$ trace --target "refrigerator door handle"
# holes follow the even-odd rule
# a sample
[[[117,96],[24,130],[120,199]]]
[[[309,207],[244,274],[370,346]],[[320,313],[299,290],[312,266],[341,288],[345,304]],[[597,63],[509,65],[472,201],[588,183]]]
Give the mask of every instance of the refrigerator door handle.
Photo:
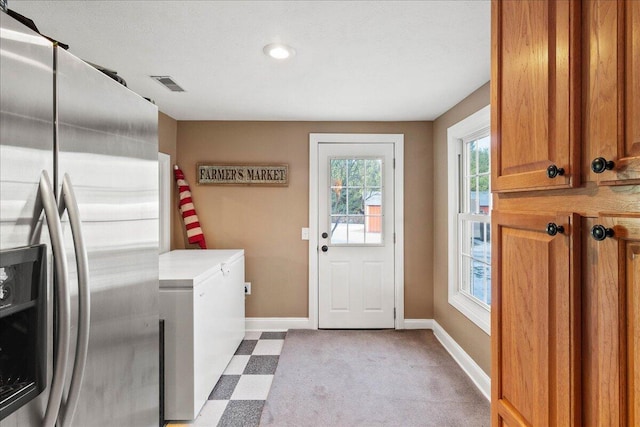
[[[66,209],[68,214],[75,252],[78,278],[78,333],[74,365],[67,398],[65,405],[61,409],[61,418],[63,427],[71,425],[77,404],[85,370],[89,341],[90,307],[89,268],[86,246],[82,234],[82,226],[77,202],[70,177],[65,173],[62,182],[62,189],[58,211],[60,218]]]
[[[44,169],[40,177],[39,188],[40,205],[36,213],[37,218],[44,209],[50,237],[55,269],[55,278],[54,287],[57,298],[57,319],[58,323],[57,334],[57,348],[55,352],[54,370],[49,397],[43,423],[43,427],[54,427],[57,420],[63,394],[67,363],[69,355],[70,325],[70,295],[68,289],[68,271],[67,260],[63,242],[63,234],[54,194],[48,174]]]

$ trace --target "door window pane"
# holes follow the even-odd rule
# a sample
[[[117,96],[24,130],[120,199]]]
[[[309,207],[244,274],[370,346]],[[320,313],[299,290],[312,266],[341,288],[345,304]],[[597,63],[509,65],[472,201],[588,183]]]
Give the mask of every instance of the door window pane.
[[[366,185],[369,187],[381,187],[381,177],[382,163],[380,159],[369,159],[365,161],[366,167]]]
[[[344,159],[330,159],[331,185],[335,187],[340,187],[346,184],[346,179],[347,175],[346,173],[347,169],[346,160]]]
[[[348,242],[352,244],[365,244],[364,221],[364,216],[349,216],[348,233]]]
[[[383,219],[382,214],[381,187],[367,188],[367,193],[365,199],[365,239],[367,243],[376,244],[382,244],[382,223]],[[367,179],[367,183],[371,180]]]
[[[363,186],[364,182],[364,165],[365,161],[362,159],[347,159],[348,169],[348,178],[347,185],[351,187],[359,187]]]
[[[350,187],[347,191],[348,195],[348,215],[363,215],[364,211],[363,188],[354,188]]]
[[[383,190],[382,186],[383,178],[383,163],[381,158],[331,158],[329,166],[331,170],[330,194],[331,238],[330,243],[341,245],[383,245]]]
[[[348,243],[347,234],[347,216],[331,216],[330,233],[330,240],[332,244],[344,244]]]
[[[330,211],[331,215],[346,214],[346,199],[347,195],[346,188],[342,187],[332,187],[330,192],[331,194],[331,204]]]

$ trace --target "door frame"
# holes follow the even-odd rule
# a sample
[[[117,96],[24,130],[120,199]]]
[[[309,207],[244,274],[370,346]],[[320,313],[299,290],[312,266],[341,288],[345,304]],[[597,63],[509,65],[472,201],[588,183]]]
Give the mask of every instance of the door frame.
[[[348,133],[309,133],[309,140],[309,281],[309,302],[308,311],[310,328],[318,330],[318,294],[319,290],[318,269],[319,256],[318,251],[318,234],[319,230],[318,211],[318,169],[319,145],[323,143],[340,144],[379,144],[384,143],[393,144],[394,150],[394,200],[393,204],[395,237],[394,260],[394,290],[396,315],[394,323],[396,329],[404,329],[404,134],[370,134]]]

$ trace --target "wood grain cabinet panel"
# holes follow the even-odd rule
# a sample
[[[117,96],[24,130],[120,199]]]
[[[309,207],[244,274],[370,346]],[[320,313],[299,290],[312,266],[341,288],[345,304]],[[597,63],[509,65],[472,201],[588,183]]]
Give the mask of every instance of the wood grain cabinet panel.
[[[493,202],[492,387],[492,426],[640,426],[640,0],[494,0],[492,4],[492,178]],[[569,224],[564,233],[551,236],[545,233],[546,221]],[[565,169],[564,175],[549,179],[545,171],[550,163]],[[592,160],[603,157],[606,171],[592,172]],[[603,240],[592,239],[591,228],[601,224]],[[565,215],[543,215],[537,211],[573,212]]]
[[[572,215],[510,213],[494,211],[492,219],[494,234],[493,240],[492,327],[492,425],[527,426],[575,426],[575,402],[576,372],[572,368],[575,364],[577,336],[576,330],[577,302],[576,278],[573,272],[574,266],[576,217]],[[552,236],[546,232],[549,222],[564,227],[564,232]]]
[[[596,181],[601,185],[612,185],[640,183],[640,2],[636,0],[591,0],[583,3],[582,19],[583,23],[583,39],[587,41],[583,46],[583,135],[584,147],[583,166],[585,180]],[[591,162],[598,157],[614,163],[612,168],[596,174],[591,168]]]
[[[583,335],[582,350],[586,357],[583,363],[583,421],[585,426],[636,426],[640,424],[640,214],[617,214],[584,220],[588,228],[584,237],[589,239],[583,252],[585,290],[583,296]],[[587,235],[592,227],[600,225],[613,231],[613,236],[597,242]]]
[[[495,0],[492,4],[492,155],[492,191],[497,192],[536,189],[570,188],[580,184],[578,139],[579,133],[579,57],[579,20],[580,3],[566,0],[546,1]],[[552,165],[563,169],[564,174],[549,178],[547,168]]]

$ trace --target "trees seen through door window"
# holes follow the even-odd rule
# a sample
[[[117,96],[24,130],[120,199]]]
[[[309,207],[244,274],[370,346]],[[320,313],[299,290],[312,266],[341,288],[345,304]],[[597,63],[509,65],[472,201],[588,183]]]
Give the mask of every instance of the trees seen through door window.
[[[330,163],[331,176],[330,181],[330,216],[331,244],[347,245],[382,244],[383,192],[382,182],[383,166],[382,158],[331,158]]]

